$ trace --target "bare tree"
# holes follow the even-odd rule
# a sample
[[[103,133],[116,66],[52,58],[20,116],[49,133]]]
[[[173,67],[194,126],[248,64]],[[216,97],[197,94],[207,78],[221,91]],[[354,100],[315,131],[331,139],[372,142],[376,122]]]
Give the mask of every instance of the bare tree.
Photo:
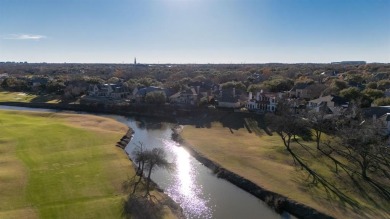
[[[274,114],[268,114],[266,118],[268,126],[271,130],[278,134],[282,140],[287,150],[290,151],[291,140],[296,140],[296,136],[298,136],[305,140],[311,139],[311,131],[307,122],[298,116],[299,115],[294,114],[289,105],[285,102],[279,101],[278,104],[278,111]]]
[[[388,200],[390,200],[390,189],[388,185],[390,177],[390,156],[388,143],[380,125],[371,121],[364,121],[360,122],[356,121],[350,121],[350,123],[346,125],[339,130],[339,136],[340,142],[336,147],[332,148],[337,154],[347,159],[349,164],[353,169],[357,168],[364,180],[368,183],[383,197]],[[357,173],[356,171],[352,169],[353,173]]]
[[[359,167],[361,175],[364,179],[369,180],[368,171],[374,172],[379,169],[385,170],[383,166],[387,160],[388,163],[388,159],[382,155],[386,152],[386,142],[380,127],[372,122],[370,121],[364,121],[360,122],[356,121],[352,121],[347,125],[345,125],[339,130],[338,135],[341,142],[340,142],[338,150],[336,152],[340,155],[344,157],[349,161],[355,164]],[[389,167],[388,165],[386,173],[387,173]]]
[[[330,132],[332,128],[333,124],[332,118],[326,113],[326,109],[324,108],[320,108],[318,112],[314,111],[311,111],[306,114],[310,128],[312,128],[314,132],[314,136],[316,143],[317,150],[318,149],[320,149],[320,145],[322,134],[325,132]]]
[[[143,149],[143,145],[140,141],[133,152],[134,157],[135,155],[135,161],[137,164],[138,165],[135,178],[137,176],[139,177],[138,181],[134,183],[133,191],[132,193],[134,194],[136,190],[136,188],[141,181],[143,176],[144,169],[145,163],[147,159],[147,154],[145,150]]]
[[[150,151],[151,150],[147,150],[144,152],[146,157],[145,162],[145,166],[148,170],[148,175],[146,181],[146,191],[145,196],[149,195],[150,190],[151,174],[156,168],[161,168],[165,169],[170,170],[173,168],[173,164],[169,162],[166,158],[167,156],[165,150],[162,148],[155,148]]]
[[[122,215],[126,218],[155,218],[157,219],[164,218],[164,206],[168,201],[164,198],[160,199],[150,194],[151,173],[158,168],[163,168],[169,170],[173,168],[173,164],[167,161],[166,156],[167,156],[163,148],[155,148],[151,150],[144,149],[143,143],[139,142],[133,152],[134,158],[135,156],[134,162],[138,164],[136,175],[130,180],[124,183],[124,188],[127,189],[131,186],[133,186],[133,191],[123,203]],[[148,174],[146,180],[146,191],[145,195],[141,196],[140,193],[136,193],[137,185],[143,180],[144,173],[148,169]],[[137,176],[139,177],[138,181],[134,182]]]

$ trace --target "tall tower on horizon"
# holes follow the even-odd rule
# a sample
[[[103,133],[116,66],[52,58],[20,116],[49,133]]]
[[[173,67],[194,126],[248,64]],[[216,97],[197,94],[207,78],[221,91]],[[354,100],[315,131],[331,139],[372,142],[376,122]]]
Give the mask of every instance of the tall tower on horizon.
[[[138,64],[137,63],[136,60],[136,56],[134,59],[134,65]]]

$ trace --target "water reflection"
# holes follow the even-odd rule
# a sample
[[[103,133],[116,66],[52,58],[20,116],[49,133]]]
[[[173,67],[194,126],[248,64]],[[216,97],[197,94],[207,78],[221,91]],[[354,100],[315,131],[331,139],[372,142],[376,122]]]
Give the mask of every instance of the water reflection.
[[[167,194],[175,201],[182,204],[181,205],[188,218],[212,218],[212,212],[208,205],[208,200],[204,199],[204,194],[202,194],[202,187],[196,184],[196,179],[197,174],[193,167],[191,163],[191,157],[189,153],[183,148],[171,141],[163,140],[164,145],[166,149],[170,151],[174,156],[174,161],[176,165],[176,170],[174,176],[174,181],[166,190]]]

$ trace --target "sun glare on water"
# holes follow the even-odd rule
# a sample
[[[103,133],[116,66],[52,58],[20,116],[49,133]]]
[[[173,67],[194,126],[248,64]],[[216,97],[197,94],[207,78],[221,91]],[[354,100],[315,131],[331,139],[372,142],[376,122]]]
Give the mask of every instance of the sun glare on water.
[[[165,190],[174,200],[180,204],[188,218],[212,218],[211,210],[207,205],[208,200],[204,199],[200,188],[203,185],[198,185],[196,181],[196,173],[193,169],[191,162],[191,156],[184,148],[177,146],[174,142],[170,141],[165,141],[166,148],[171,151],[174,155],[174,160],[176,167],[174,174],[174,182]]]

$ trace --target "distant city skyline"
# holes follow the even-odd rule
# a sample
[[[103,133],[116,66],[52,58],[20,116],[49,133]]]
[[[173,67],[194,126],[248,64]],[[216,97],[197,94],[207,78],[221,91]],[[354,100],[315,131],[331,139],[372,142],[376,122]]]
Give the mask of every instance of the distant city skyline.
[[[209,63],[217,64],[222,63],[326,63],[344,61],[358,61],[390,63],[390,0],[227,0],[55,0],[0,0],[0,61],[63,63],[134,63],[136,57],[138,63],[175,63],[179,64],[192,63],[196,64]]]

